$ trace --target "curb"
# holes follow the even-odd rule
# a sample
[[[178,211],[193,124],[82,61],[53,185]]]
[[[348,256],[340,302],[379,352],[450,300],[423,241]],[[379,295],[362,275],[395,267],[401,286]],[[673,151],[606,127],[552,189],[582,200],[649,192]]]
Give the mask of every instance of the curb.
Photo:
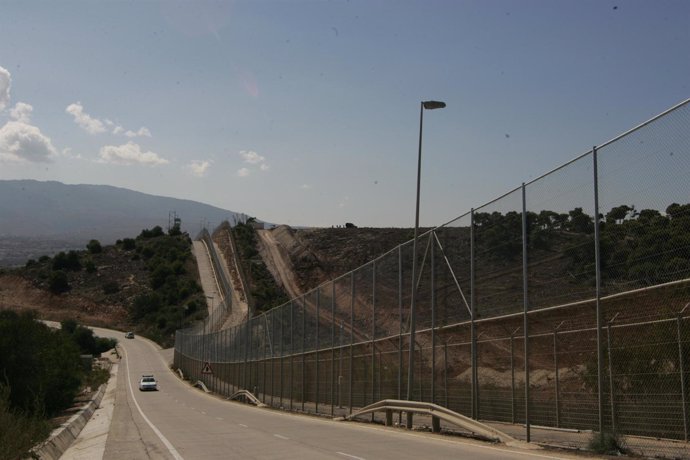
[[[105,392],[108,383],[101,385],[98,391],[92,400],[83,406],[78,413],[73,416],[59,427],[53,430],[49,438],[32,452],[40,459],[58,460],[74,441],[100,404]]]

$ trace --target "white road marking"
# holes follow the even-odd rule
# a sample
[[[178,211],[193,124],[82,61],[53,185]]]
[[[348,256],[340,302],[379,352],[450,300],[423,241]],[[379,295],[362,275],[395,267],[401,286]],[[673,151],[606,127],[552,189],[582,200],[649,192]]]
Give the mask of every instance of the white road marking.
[[[199,411],[202,413],[200,414],[207,415],[207,413],[203,411]]]
[[[365,460],[364,458],[360,457],[359,457],[345,453],[341,452],[338,451],[337,454],[350,458],[357,460]]]
[[[244,424],[241,424],[240,422],[239,426],[241,426],[245,428],[248,428],[248,426]]]
[[[221,421],[224,419],[221,417],[216,417],[216,420]]]
[[[124,347],[122,347],[125,357],[126,361],[127,373],[127,379],[131,396],[139,412],[142,417],[154,432],[168,449],[172,456],[177,460],[184,460],[183,458],[174,447],[152,422],[148,419],[139,405],[134,395],[133,388],[132,388],[130,372],[129,367],[129,363],[127,357],[127,353]]]
[[[281,435],[279,434],[274,434],[274,436],[280,439],[287,440],[289,440],[289,438]]]

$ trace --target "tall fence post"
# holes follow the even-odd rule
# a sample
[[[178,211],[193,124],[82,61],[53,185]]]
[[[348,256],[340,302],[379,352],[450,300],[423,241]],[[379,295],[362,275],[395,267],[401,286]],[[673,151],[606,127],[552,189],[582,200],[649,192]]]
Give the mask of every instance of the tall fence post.
[[[248,379],[249,373],[247,368],[249,363],[250,344],[251,336],[251,320],[248,319],[245,324],[246,324],[245,342],[244,365],[244,389],[248,389],[251,390],[248,383]]]
[[[687,407],[687,401],[685,372],[684,359],[682,333],[681,327],[682,315],[683,313],[690,303],[681,310],[676,319],[678,348],[680,379],[682,401],[682,413],[683,417],[684,439],[687,443],[688,439],[688,430]]]
[[[375,353],[376,349],[375,345],[376,329],[376,262],[375,259],[372,263],[372,326],[371,349],[371,404],[375,402],[376,369],[375,362]],[[372,423],[375,419],[375,414],[372,412]]]
[[[270,345],[271,345],[270,351],[271,357],[270,355],[271,394],[270,403],[271,407],[274,407],[275,385],[275,345],[276,317],[276,309],[271,310]]]
[[[523,287],[523,319],[524,341],[524,361],[525,383],[525,427],[526,441],[531,443],[530,408],[530,389],[529,350],[528,315],[529,307],[528,284],[528,259],[527,246],[528,231],[527,220],[526,189],[524,181],[522,184],[522,257]]]
[[[319,405],[320,384],[319,367],[319,359],[320,343],[319,339],[320,319],[320,288],[316,288],[316,324],[315,331],[316,335],[315,346],[315,354],[314,352],[315,360],[315,413],[318,413]]]
[[[330,384],[331,416],[334,416],[335,402],[335,326],[335,311],[336,297],[335,282],[331,280],[331,351],[331,379]]]
[[[349,413],[352,414],[353,406],[353,381],[354,365],[353,361],[354,355],[354,315],[355,293],[354,272],[351,272],[351,298],[350,311],[351,315],[350,320],[350,357],[349,390]]]
[[[510,348],[511,356],[510,354],[511,376],[511,423],[516,424],[516,419],[515,415],[516,411],[515,381],[515,370],[514,347],[514,337],[519,328],[518,328],[512,332],[510,336]]]
[[[402,399],[402,384],[403,362],[403,357],[402,353],[403,347],[403,341],[402,337],[403,329],[403,280],[402,257],[402,244],[398,248],[398,298],[399,320],[398,354],[397,396],[398,400]],[[398,424],[402,425],[402,412],[399,412]]]
[[[436,402],[436,381],[435,377],[436,365],[436,308],[435,285],[435,244],[434,239],[435,233],[433,230],[430,235],[431,253],[430,252],[431,277],[430,281],[431,297],[431,313],[432,311],[431,326],[432,363],[431,368],[431,402],[435,404]]]
[[[268,386],[267,388],[267,378],[268,348],[268,339],[267,341],[268,330],[265,330],[263,335],[262,346],[263,350],[262,371],[263,369],[261,382],[262,386],[262,401],[265,405]]]
[[[302,348],[301,352],[302,358],[301,386],[301,409],[303,413],[305,409],[306,389],[306,349],[305,351],[306,344],[305,339],[306,341],[306,296],[302,296]]]
[[[339,347],[339,359],[338,382],[337,387],[338,395],[337,397],[338,401],[338,408],[342,410],[342,391],[343,369],[343,349],[344,329],[342,320],[340,324]]]
[[[613,362],[612,348],[611,337],[611,326],[613,322],[618,314],[618,312],[607,324],[607,340],[608,360],[609,382],[610,390],[609,390],[611,413],[611,426],[613,434],[617,433],[616,413],[615,402],[614,385]]]
[[[686,392],[685,371],[685,360],[683,357],[683,336],[681,332],[681,322],[683,319],[683,313],[690,304],[686,304],[676,318],[676,332],[678,340],[678,369],[680,372],[680,392],[683,399],[683,435],[686,442],[688,439],[688,401]]]
[[[554,359],[555,381],[555,401],[556,423],[556,427],[560,428],[561,425],[560,420],[560,402],[559,398],[560,394],[559,381],[558,345],[558,329],[560,325],[554,328],[553,335],[553,351]]]
[[[444,344],[444,391],[445,403],[445,407],[449,408],[448,382],[448,345],[447,340]]]
[[[596,146],[592,148],[593,164],[594,207],[594,219],[595,223],[594,228],[595,233],[594,236],[595,240],[594,244],[595,258],[595,286],[597,342],[597,372],[599,427],[600,440],[603,444],[604,436],[604,415],[603,362],[604,364],[602,331],[603,325],[603,316],[601,308],[601,269],[600,246],[600,227],[599,206],[598,183],[598,159]]]
[[[477,385],[478,381],[477,374],[477,361],[476,324],[476,306],[475,283],[475,224],[474,220],[475,214],[473,207],[470,216],[470,306],[471,316],[470,333],[471,337],[470,350],[471,355],[470,359],[471,367],[471,416],[474,420],[478,418],[477,409]]]
[[[282,409],[283,405],[284,378],[284,321],[284,313],[286,309],[283,305],[280,308],[280,345],[279,352],[280,356],[279,360],[280,366],[280,381],[279,396],[280,400],[279,404]]]
[[[291,412],[293,410],[294,392],[294,300],[291,300],[290,303],[290,407]]]

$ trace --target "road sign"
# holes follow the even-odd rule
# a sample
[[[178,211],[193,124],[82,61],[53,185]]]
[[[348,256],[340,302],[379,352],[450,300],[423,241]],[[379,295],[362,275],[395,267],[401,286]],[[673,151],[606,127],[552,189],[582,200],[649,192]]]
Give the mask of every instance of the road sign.
[[[213,374],[213,372],[211,366],[209,362],[205,362],[202,369],[201,373],[204,374]]]

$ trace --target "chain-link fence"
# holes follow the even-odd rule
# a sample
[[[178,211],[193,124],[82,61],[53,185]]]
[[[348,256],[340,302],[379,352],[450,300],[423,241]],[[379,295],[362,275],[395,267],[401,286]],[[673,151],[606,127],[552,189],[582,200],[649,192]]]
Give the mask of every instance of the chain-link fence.
[[[408,389],[411,399],[439,404],[482,421],[494,423],[522,439],[583,446],[604,437],[633,452],[670,457],[689,457],[688,375],[690,278],[690,101],[686,101],[650,121],[491,202],[418,237],[416,279],[412,279],[413,244],[409,242],[356,269],[239,326],[205,335],[192,331],[177,331],[174,364],[194,379],[202,379],[212,390],[227,395],[240,388],[252,390],[264,403],[293,410],[340,416],[384,398],[406,399],[409,365],[412,361],[413,388]],[[410,333],[410,308],[413,282],[416,286],[416,332]]]

